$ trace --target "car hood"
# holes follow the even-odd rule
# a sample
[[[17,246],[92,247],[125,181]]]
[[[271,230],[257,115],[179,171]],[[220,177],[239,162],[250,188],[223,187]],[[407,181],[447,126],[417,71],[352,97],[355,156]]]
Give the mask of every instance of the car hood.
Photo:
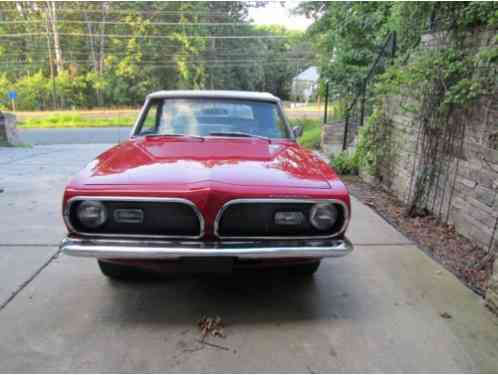
[[[270,141],[254,138],[206,138],[174,137],[145,137],[131,140],[116,146],[105,152],[92,162],[87,167],[80,175],[80,182],[84,185],[162,185],[186,186],[203,182],[214,182],[237,185],[330,189],[328,181],[335,176],[327,164],[312,152],[302,148],[292,141]]]

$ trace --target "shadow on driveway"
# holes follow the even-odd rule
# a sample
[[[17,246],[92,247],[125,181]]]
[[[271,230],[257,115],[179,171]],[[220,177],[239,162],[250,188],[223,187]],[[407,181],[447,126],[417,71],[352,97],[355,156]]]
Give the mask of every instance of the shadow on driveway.
[[[292,276],[279,271],[253,271],[235,272],[230,276],[175,276],[166,280],[139,282],[127,282],[107,280],[109,296],[113,303],[102,306],[101,318],[109,319],[109,323],[118,321],[122,324],[137,322],[152,324],[181,325],[194,323],[203,316],[220,316],[225,324],[272,323],[280,324],[287,322],[340,318],[355,319],[361,310],[355,306],[355,302],[347,292],[341,292],[341,280],[328,280],[335,289],[325,296],[324,291],[318,280],[319,272],[316,277]]]

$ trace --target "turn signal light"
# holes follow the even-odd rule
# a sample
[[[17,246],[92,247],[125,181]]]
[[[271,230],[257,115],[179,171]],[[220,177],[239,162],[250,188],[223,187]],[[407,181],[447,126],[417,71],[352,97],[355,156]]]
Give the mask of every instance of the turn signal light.
[[[126,223],[139,224],[143,223],[144,215],[142,210],[140,209],[117,209],[113,211],[113,214],[115,222],[120,223]]]
[[[299,225],[303,223],[305,219],[305,217],[303,213],[298,211],[287,211],[285,212],[276,212],[274,218],[275,224],[282,225]]]

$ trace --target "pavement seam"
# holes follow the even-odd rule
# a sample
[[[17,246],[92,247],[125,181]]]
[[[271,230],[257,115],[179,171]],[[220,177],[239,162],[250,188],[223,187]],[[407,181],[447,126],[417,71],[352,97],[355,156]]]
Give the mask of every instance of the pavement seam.
[[[353,242],[353,245],[356,246],[366,246],[375,247],[386,246],[390,247],[403,246],[415,246],[417,245],[413,242],[409,242],[389,243],[357,243]]]
[[[0,312],[25,288],[48,266],[52,261],[58,257],[61,252],[59,248],[44,264],[40,267],[25,281],[13,292],[11,294],[0,306]]]

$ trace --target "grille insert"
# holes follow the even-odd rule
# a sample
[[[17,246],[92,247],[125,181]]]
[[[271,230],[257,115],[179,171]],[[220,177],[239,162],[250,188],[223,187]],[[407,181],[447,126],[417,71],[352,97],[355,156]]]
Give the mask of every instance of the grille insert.
[[[146,198],[124,197],[78,197],[70,199],[64,213],[64,218],[68,226],[73,232],[84,235],[103,237],[142,237],[165,238],[184,238],[197,239],[203,235],[204,223],[202,216],[195,205],[188,200],[177,198]],[[108,220],[103,226],[93,229],[86,228],[80,223],[76,214],[78,206],[83,200],[98,200],[107,208]],[[122,210],[140,210],[143,214],[143,223],[136,223],[118,222],[114,213]]]
[[[215,223],[215,233],[219,238],[246,239],[253,239],[322,238],[328,238],[333,237],[343,232],[347,224],[349,214],[346,206],[343,202],[336,200],[308,200],[286,199],[241,199],[228,202],[219,212]],[[339,216],[337,222],[330,230],[322,231],[313,227],[309,221],[310,210],[316,202],[332,202],[338,208]],[[301,212],[306,219],[300,224],[294,225],[283,225],[275,224],[275,216],[277,212],[288,212],[286,211]]]

